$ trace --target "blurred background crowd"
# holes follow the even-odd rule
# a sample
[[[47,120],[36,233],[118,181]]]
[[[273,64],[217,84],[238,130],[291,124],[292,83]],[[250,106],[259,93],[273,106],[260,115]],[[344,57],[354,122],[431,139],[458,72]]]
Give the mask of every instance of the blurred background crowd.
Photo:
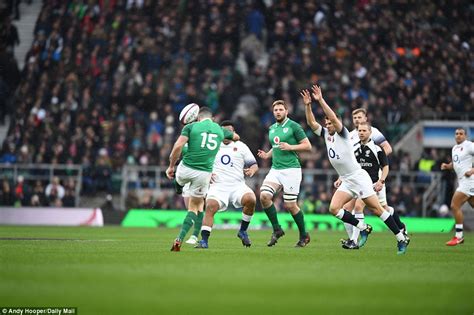
[[[474,111],[473,53],[472,19],[474,7],[469,1],[372,1],[368,0],[336,1],[254,1],[198,0],[194,1],[138,0],[45,0],[34,30],[34,40],[26,57],[24,69],[18,69],[13,55],[19,39],[10,18],[16,16],[14,10],[4,18],[1,33],[0,123],[7,114],[12,120],[0,154],[0,163],[81,164],[84,170],[81,190],[84,195],[104,191],[110,194],[119,192],[112,179],[124,165],[145,165],[166,166],[171,147],[181,128],[177,118],[179,111],[190,102],[210,107],[219,119],[233,119],[237,124],[237,131],[254,153],[259,148],[268,149],[267,129],[273,122],[270,106],[274,99],[284,99],[290,107],[290,117],[304,126],[313,145],[313,152],[302,156],[303,168],[330,169],[323,145],[306,127],[299,91],[317,81],[321,85],[327,102],[342,116],[346,125],[352,129],[351,110],[360,107],[367,108],[371,122],[382,131],[393,145],[410,126],[425,116],[443,118],[465,111]],[[29,188],[19,188],[20,179],[3,180],[0,204],[31,204],[38,199],[41,204],[69,204],[67,197],[78,183],[55,180],[62,188],[62,196],[46,197],[46,182],[21,183]],[[399,151],[390,156],[391,170],[430,172],[448,159],[450,152],[432,149],[423,153],[422,161],[412,161],[406,152]],[[390,203],[412,216],[419,210],[420,194],[412,184],[393,186],[388,182]],[[326,213],[332,191],[315,186],[305,190],[300,201],[306,212]],[[168,208],[182,207],[181,200],[172,193],[157,195],[130,196],[130,204],[145,207]],[[323,119],[321,110],[314,107],[317,118]],[[452,175],[445,175],[447,182],[452,181]],[[270,166],[261,161],[261,168]]]

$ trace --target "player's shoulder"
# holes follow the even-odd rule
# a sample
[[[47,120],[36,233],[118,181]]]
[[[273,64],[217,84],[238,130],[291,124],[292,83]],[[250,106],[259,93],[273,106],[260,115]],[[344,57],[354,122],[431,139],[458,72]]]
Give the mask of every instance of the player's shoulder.
[[[286,126],[291,127],[301,127],[301,124],[289,118],[288,119],[287,123],[286,121]]]

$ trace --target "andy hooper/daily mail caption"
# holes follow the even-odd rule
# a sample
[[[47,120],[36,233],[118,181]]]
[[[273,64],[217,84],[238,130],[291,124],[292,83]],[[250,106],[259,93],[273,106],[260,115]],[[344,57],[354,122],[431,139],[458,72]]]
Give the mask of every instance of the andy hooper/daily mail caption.
[[[78,315],[77,307],[0,307],[0,315],[10,314],[23,315],[48,315],[46,314],[55,315],[66,315],[71,314]]]

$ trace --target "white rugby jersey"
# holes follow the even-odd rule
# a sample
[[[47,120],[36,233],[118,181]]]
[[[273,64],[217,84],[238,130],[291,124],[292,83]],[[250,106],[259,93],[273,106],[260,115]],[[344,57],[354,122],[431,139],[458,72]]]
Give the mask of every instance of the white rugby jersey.
[[[361,167],[357,161],[354,153],[354,149],[350,139],[348,130],[343,126],[342,130],[340,134],[336,132],[334,135],[330,135],[327,128],[322,127],[313,132],[319,136],[323,136],[325,141],[328,155],[330,162],[334,168],[337,172],[339,176],[343,176],[348,175],[356,171],[361,169]]]
[[[226,144],[222,143],[215,159],[213,167],[214,183],[217,184],[233,186],[237,182],[244,182],[244,176],[243,169],[257,163],[256,159],[246,144],[240,141],[237,141]]]
[[[375,127],[371,126],[371,138],[377,146],[378,145],[379,145],[385,141],[386,141],[386,139],[382,133],[381,134],[380,130]],[[352,145],[356,145],[360,140],[358,135],[358,131],[359,130],[355,129],[349,133],[349,137]]]
[[[460,144],[455,145],[452,149],[452,157],[453,167],[457,175],[458,179],[465,178],[464,174],[471,169],[473,165],[474,147],[474,143],[470,141],[466,140]]]

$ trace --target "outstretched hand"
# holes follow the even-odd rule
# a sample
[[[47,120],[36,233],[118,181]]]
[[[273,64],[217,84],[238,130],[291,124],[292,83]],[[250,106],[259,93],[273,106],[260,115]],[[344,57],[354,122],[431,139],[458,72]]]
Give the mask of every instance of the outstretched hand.
[[[306,89],[302,90],[300,93],[301,97],[302,95],[304,105],[307,106],[311,106],[311,96],[310,92]]]
[[[313,85],[312,88],[312,95],[315,100],[318,101],[318,102],[322,100],[323,96],[322,97],[322,92],[320,86],[316,85]]]

